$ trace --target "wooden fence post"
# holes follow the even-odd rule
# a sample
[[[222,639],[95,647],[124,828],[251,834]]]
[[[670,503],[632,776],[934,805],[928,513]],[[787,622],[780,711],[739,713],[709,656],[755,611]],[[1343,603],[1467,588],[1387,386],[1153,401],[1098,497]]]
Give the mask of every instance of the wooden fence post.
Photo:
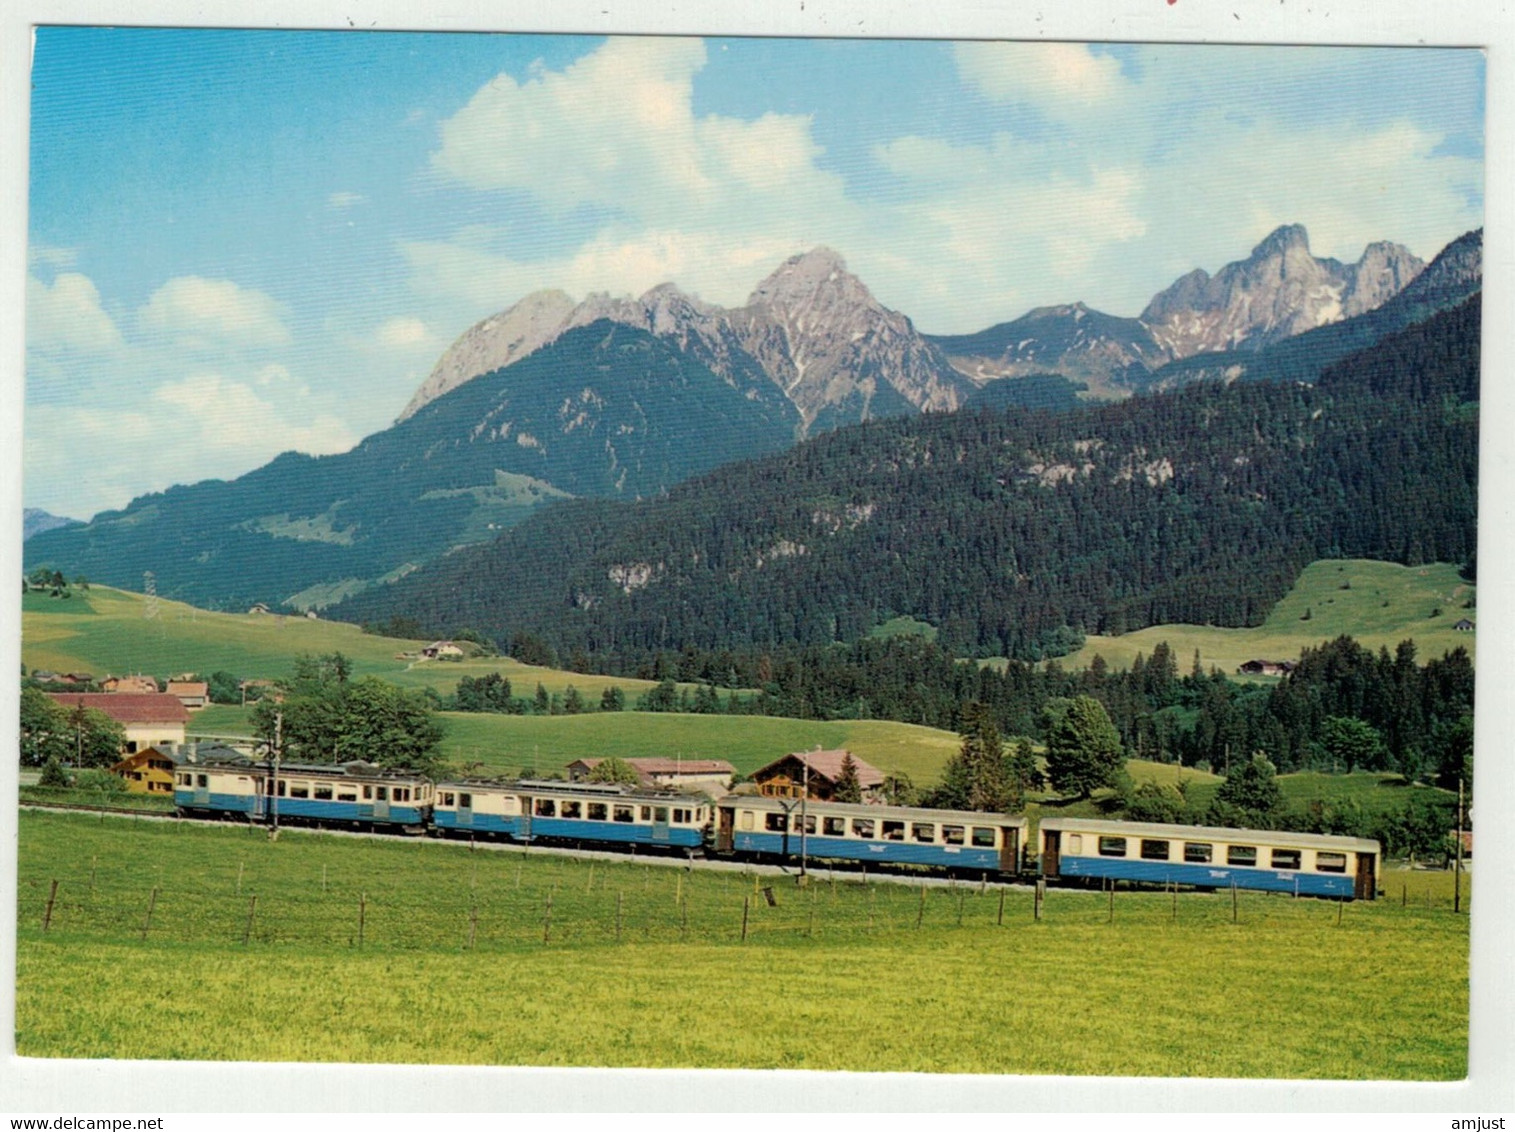
[[[544,945],[548,944],[550,937],[550,930],[552,918],[553,900],[553,891],[549,890],[546,900],[544,919],[543,940]]]
[[[1001,887],[999,895],[997,919],[997,926],[1002,926],[1003,924],[1005,897],[1005,889]]]
[[[249,943],[254,917],[257,900],[257,896],[255,893],[250,900],[249,910],[241,943],[245,946]]]
[[[616,908],[615,931],[616,942],[620,943],[622,935],[623,907],[624,892],[618,890],[617,897]]]
[[[748,932],[748,924],[750,896],[744,896],[743,910],[741,930],[741,941],[745,942]]]
[[[150,900],[140,937],[144,942],[150,928],[151,920],[160,888],[156,886],[152,889]]]
[[[360,893],[360,901],[358,931],[358,947],[362,948],[364,941],[366,914],[366,893]]]
[[[1040,879],[1036,881],[1034,888],[1033,911],[1034,921],[1040,922],[1042,916],[1042,903],[1044,898],[1045,888],[1045,881]]]
[[[239,861],[239,869],[236,887],[236,894],[240,897],[245,866],[245,861]]]
[[[47,902],[43,918],[42,929],[45,932],[49,929],[59,882],[57,879],[52,879],[51,884],[50,893]]]
[[[1172,883],[1172,901],[1171,918],[1176,921],[1178,908],[1178,898],[1177,885],[1176,881]]]
[[[681,895],[679,904],[680,912],[680,937],[682,941],[687,936],[687,901],[683,900]]]
[[[1114,915],[1114,899],[1115,891],[1113,877],[1108,890],[1108,923],[1113,923]]]
[[[962,926],[965,903],[965,890],[960,890],[958,894],[957,924],[958,928]]]
[[[471,905],[470,919],[469,948],[471,950],[475,948],[478,917],[477,905],[476,902]]]
[[[925,896],[925,886],[923,882],[919,887],[919,896],[917,917],[915,926],[918,930],[922,924]]]
[[[1233,924],[1238,923],[1238,895],[1236,882],[1233,880],[1231,886]]]

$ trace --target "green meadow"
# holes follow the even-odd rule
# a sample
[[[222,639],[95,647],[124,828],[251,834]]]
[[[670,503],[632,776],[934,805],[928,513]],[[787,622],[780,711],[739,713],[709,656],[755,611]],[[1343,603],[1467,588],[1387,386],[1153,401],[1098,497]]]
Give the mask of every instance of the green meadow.
[[[1447,874],[1386,874],[1387,900],[1346,905],[1260,894],[1230,895],[1050,891],[1037,921],[1031,890],[965,883],[924,887],[815,869],[806,888],[789,877],[695,870],[627,858],[611,863],[418,839],[358,839],[286,831],[276,843],[249,829],[27,813],[20,815],[16,1052],[38,1057],[385,1062],[566,1066],[726,1067],[975,1073],[1455,1080],[1467,1073],[1468,916],[1452,913]]]
[[[1155,626],[1115,637],[1089,636],[1083,648],[1060,661],[1068,668],[1083,668],[1098,654],[1114,669],[1128,668],[1139,653],[1149,657],[1156,644],[1167,641],[1183,673],[1188,671],[1196,650],[1206,670],[1214,666],[1231,675],[1248,659],[1295,660],[1302,650],[1347,634],[1374,651],[1384,646],[1392,652],[1402,640],[1414,639],[1421,663],[1462,646],[1475,658],[1475,633],[1452,628],[1461,619],[1477,622],[1475,587],[1459,577],[1456,565],[1442,564],[1412,567],[1366,560],[1322,560],[1309,565],[1260,627],[1239,629],[1178,625]]]

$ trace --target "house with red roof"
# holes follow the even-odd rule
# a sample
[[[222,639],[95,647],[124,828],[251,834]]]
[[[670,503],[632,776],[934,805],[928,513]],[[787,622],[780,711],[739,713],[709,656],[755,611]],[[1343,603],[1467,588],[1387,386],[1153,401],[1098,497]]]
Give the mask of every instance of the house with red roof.
[[[185,741],[185,728],[189,718],[188,711],[178,697],[164,693],[83,693],[64,692],[47,694],[66,710],[71,711],[81,704],[86,708],[101,712],[121,725],[125,733],[124,752],[134,754],[149,747],[162,747],[166,744],[182,745]]]
[[[716,794],[728,791],[736,771],[734,766],[725,760],[713,759],[645,757],[622,760],[637,772],[642,785],[651,787],[678,788],[689,788]],[[593,769],[605,760],[601,758],[582,758],[569,763],[566,768],[572,781],[585,781]]]

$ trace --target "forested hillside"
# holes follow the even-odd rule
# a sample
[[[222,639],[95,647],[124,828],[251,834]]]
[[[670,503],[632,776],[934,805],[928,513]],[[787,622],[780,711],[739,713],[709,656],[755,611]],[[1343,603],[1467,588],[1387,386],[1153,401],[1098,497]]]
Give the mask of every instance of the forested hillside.
[[[494,543],[450,556],[435,567],[339,606],[339,616],[364,622],[405,615],[438,632],[466,625],[503,639],[525,630],[616,671],[664,649],[767,648],[855,640],[889,618],[907,614],[936,626],[943,647],[961,655],[1035,658],[1064,652],[1086,632],[1117,633],[1160,622],[1255,625],[1311,559],[1344,555],[1413,563],[1469,560],[1475,547],[1479,307],[1475,300],[1337,364],[1320,386],[1270,382],[1210,383],[1061,414],[1022,409],[971,411],[875,422],[838,431],[775,457],[724,466],[652,500],[628,506],[580,501],[554,505]]]

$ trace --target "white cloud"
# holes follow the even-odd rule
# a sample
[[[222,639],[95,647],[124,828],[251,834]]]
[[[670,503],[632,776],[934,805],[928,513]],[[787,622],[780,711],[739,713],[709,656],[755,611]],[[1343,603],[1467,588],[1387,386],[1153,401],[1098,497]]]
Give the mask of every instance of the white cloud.
[[[398,316],[388,320],[378,329],[377,338],[380,345],[389,348],[431,348],[437,342],[423,321],[414,317],[406,316]]]
[[[72,248],[64,248],[33,243],[28,248],[28,265],[33,266],[43,266],[55,269],[71,268],[77,264],[78,252]]]
[[[66,273],[57,275],[51,286],[30,275],[27,280],[27,348],[46,354],[104,354],[119,350],[124,343],[114,321],[102,307],[99,292],[92,280],[82,274]]]
[[[243,288],[230,281],[188,276],[173,278],[158,288],[138,313],[139,324],[145,331],[193,348],[239,347],[248,348],[280,346],[288,343],[291,336],[283,321],[281,305],[264,292]]]
[[[1120,61],[1108,55],[1096,55],[1087,45],[1072,43],[971,42],[955,44],[954,55],[961,79],[993,101],[1033,103],[1055,117],[1073,110],[1115,103],[1132,93],[1132,84],[1123,76]]]

